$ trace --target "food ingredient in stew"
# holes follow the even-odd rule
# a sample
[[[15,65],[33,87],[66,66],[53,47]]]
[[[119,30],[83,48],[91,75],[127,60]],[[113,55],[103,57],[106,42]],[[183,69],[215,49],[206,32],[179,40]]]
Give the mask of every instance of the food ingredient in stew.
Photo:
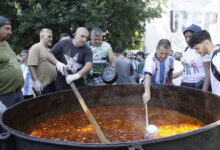
[[[99,125],[107,139],[111,142],[128,142],[132,141],[143,140],[147,138],[144,137],[145,117],[145,111],[144,107],[140,106],[104,106],[102,107],[90,108],[90,110],[94,116]],[[31,136],[42,138],[50,139],[60,141],[66,141],[88,143],[100,143],[95,131],[87,118],[85,114],[81,109],[76,111],[60,115],[54,118],[49,119],[33,126],[25,131],[25,133]],[[159,130],[158,134],[153,137],[156,138],[164,137],[191,131],[205,126],[206,125],[193,117],[187,116],[175,111],[162,109],[153,107],[149,107],[149,123],[157,126]]]

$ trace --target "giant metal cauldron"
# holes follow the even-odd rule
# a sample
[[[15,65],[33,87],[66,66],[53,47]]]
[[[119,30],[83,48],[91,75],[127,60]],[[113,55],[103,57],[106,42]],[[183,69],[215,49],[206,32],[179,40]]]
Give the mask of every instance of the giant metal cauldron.
[[[129,142],[123,143],[106,143],[108,144],[90,143],[64,142],[36,138],[24,135],[22,131],[26,128],[45,119],[64,113],[79,109],[81,108],[72,90],[46,95],[20,103],[6,110],[2,116],[3,127],[9,132],[0,138],[1,144],[6,150],[93,150],[97,149],[102,150],[179,150],[217,150],[220,146],[220,120],[220,97],[216,96],[212,94],[189,88],[171,86],[155,85],[150,88],[152,88],[152,98],[148,105],[151,106],[167,109],[175,110],[198,119],[208,125],[204,127],[194,131],[167,137],[155,139]],[[116,86],[105,86],[81,88],[79,90],[90,109],[91,107],[111,105],[143,105],[142,96],[144,90],[143,85],[122,85]]]

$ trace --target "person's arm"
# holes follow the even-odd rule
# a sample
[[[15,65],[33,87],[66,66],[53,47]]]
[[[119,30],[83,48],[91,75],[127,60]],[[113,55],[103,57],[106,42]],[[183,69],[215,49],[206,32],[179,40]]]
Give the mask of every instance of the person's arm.
[[[57,70],[63,75],[64,75],[64,70],[63,72],[64,68],[67,69],[66,65],[57,60],[55,56],[50,52],[48,52],[47,57],[46,57],[48,61],[55,65]]]
[[[83,77],[89,73],[92,68],[92,62],[87,62],[81,70],[74,74],[68,75],[66,78],[66,82],[69,84],[74,81],[79,79],[79,78]]]
[[[132,64],[131,62],[130,69],[130,75],[131,77],[134,73],[134,69]]]
[[[143,99],[144,103],[146,103],[150,100],[151,96],[150,88],[151,82],[151,76],[149,74],[145,74],[144,87],[145,91],[143,95]]]
[[[82,69],[80,69],[77,73],[70,75],[67,76],[66,79],[67,84],[69,84],[74,81],[79,79],[79,78],[83,77],[89,73],[92,68],[93,56],[91,49],[90,48],[88,49],[87,50],[85,54],[84,60],[85,64]]]
[[[181,71],[173,73],[173,75],[172,79],[175,79],[179,77],[183,74],[183,71]]]
[[[56,64],[58,61],[54,55],[50,52],[48,52],[47,57],[46,57],[48,61],[55,65],[56,65]]]
[[[115,68],[116,67],[115,62],[114,56],[111,46],[110,49],[108,52],[108,61],[109,59],[110,66]]]
[[[80,76],[81,77],[82,77],[88,74],[92,68],[92,62],[87,62],[83,68],[79,71],[77,72]]]
[[[33,65],[30,66],[29,64],[28,68],[30,72],[32,80],[34,81],[38,80],[38,78],[36,74],[36,70],[35,72],[36,68],[36,66],[31,66]]]
[[[33,82],[34,80],[33,85],[34,93],[37,95],[41,95],[43,90],[43,87],[38,78],[36,74],[36,66],[30,65],[28,66]]]
[[[204,83],[202,89],[202,91],[207,91],[209,87],[210,81],[210,61],[206,62],[203,62],[203,64],[205,71],[205,78]]]
[[[173,71],[174,70],[170,70],[168,73],[168,78],[170,86],[172,83]]]
[[[170,61],[170,65],[171,67],[167,75],[169,81],[169,85],[172,85],[173,74],[174,68],[174,61],[175,63],[174,57],[169,58]],[[170,56],[169,55],[169,57],[170,57]]]

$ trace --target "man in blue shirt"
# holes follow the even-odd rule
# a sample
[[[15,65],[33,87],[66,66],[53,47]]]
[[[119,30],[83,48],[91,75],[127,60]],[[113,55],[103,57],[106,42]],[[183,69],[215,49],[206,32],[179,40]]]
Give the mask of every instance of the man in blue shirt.
[[[170,41],[166,39],[161,39],[158,43],[157,47],[156,48],[156,52],[151,53],[146,59],[145,62],[145,68],[144,66],[145,76],[144,83],[145,91],[143,95],[143,99],[144,103],[147,103],[150,99],[151,98],[150,87],[151,83],[161,84],[165,84],[167,76],[171,85],[172,83],[172,74],[174,63],[174,58],[171,56],[169,56],[169,52],[171,47]]]

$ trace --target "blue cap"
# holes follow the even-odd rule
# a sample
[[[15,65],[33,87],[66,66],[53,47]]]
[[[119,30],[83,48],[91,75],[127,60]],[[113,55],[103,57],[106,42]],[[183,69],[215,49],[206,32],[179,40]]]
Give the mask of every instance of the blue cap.
[[[197,26],[199,25],[192,24],[192,25],[188,27],[184,30],[183,34],[185,34],[185,32],[190,31],[194,33],[195,32],[201,31],[201,27]]]

